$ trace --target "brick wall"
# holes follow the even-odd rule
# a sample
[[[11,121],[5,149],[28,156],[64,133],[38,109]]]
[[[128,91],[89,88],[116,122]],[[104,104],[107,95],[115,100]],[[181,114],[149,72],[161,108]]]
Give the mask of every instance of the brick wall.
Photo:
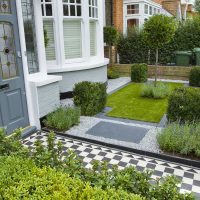
[[[168,79],[175,80],[187,80],[189,79],[189,75],[190,73],[191,67],[187,67],[167,66],[159,66],[158,69],[158,78]],[[133,64],[119,64],[114,66],[114,68],[119,72],[121,76],[130,76],[131,72],[131,65]],[[153,66],[148,66],[148,77],[150,78],[154,78],[155,71],[155,67]]]
[[[123,32],[123,0],[113,0],[113,22],[115,27],[121,32]]]

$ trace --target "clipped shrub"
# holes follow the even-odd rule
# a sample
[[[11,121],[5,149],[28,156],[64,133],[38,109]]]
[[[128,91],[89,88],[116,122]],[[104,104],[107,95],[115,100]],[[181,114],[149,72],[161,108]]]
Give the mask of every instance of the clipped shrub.
[[[51,113],[47,115],[46,119],[43,120],[44,125],[49,128],[52,129],[59,131],[65,131],[69,130],[72,126],[79,124],[80,116],[80,109],[76,107],[75,108],[69,107],[59,107],[58,109]]]
[[[148,68],[147,64],[134,64],[133,66],[132,64],[131,71],[131,78],[132,82],[145,82],[147,81],[148,73]]]
[[[102,111],[106,104],[107,96],[106,89],[106,85],[103,83],[96,83],[85,81],[76,84],[73,91],[74,99],[73,98],[74,102],[75,105],[80,107],[81,109],[81,114],[87,116],[91,116],[96,114]]]
[[[189,78],[189,82],[190,86],[200,87],[200,67],[195,67],[191,69]]]
[[[95,187],[91,187],[89,184],[84,182],[79,179],[75,178],[71,178],[66,174],[47,167],[43,168],[38,168],[31,160],[27,160],[15,157],[1,157],[0,160],[0,197],[5,200],[12,199],[59,199],[74,200],[91,199],[98,200],[105,199],[103,200],[114,199],[141,200],[143,199],[139,195],[129,194],[122,190],[109,189],[103,190]]]
[[[108,74],[107,73],[108,79],[115,79],[120,77],[118,71],[116,69],[109,67],[107,72]]]
[[[166,98],[169,94],[169,88],[167,84],[163,83],[159,83],[161,82],[157,83],[156,88],[154,83],[146,84],[144,84],[141,90],[141,96],[144,97],[157,99],[161,99]]]
[[[179,153],[185,155],[195,155],[199,157],[200,157],[200,124],[198,123],[187,123],[180,125],[182,124],[177,123],[173,123],[171,124],[170,124],[158,134],[157,139],[159,145],[162,150],[169,152],[175,153]]]
[[[169,100],[167,112],[167,116],[168,120],[172,122],[179,121],[182,123],[187,122],[200,121],[200,89],[196,88],[176,88],[172,93],[169,98]]]
[[[21,137],[22,130],[20,129],[15,130],[14,133],[11,134],[11,136],[5,137],[7,136],[5,130],[6,129],[0,128],[0,156],[9,155],[16,155],[27,156],[28,152],[28,150],[23,146],[19,140]]]

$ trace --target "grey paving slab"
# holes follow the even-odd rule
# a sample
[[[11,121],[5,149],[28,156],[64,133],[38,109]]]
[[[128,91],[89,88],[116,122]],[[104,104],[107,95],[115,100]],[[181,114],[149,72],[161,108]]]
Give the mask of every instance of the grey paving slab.
[[[148,129],[144,128],[131,126],[113,123],[107,122],[100,122],[86,132],[86,134],[112,139],[113,139],[121,141],[132,142],[138,144],[139,144],[142,139],[144,138],[148,131]]]

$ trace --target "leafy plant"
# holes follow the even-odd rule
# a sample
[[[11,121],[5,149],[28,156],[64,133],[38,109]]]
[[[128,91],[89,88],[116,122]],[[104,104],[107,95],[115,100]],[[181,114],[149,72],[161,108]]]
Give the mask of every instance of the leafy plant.
[[[73,126],[79,124],[80,116],[80,109],[76,107],[77,108],[67,107],[59,107],[57,110],[47,115],[46,119],[43,120],[44,125],[49,128],[60,131],[64,131],[68,130]]]
[[[190,72],[189,81],[190,86],[200,87],[200,67],[193,67]]]
[[[175,33],[176,27],[176,25],[174,19],[165,15],[161,14],[157,15],[155,15],[145,22],[144,27],[143,33],[144,39],[148,45],[149,47],[157,49],[156,50],[156,59],[155,66],[156,64],[155,71],[155,87],[157,83],[157,74],[158,58],[159,48],[168,43],[171,41]]]
[[[190,123],[180,124],[176,122],[176,123],[169,124],[166,128],[162,130],[160,134],[157,136],[157,140],[161,149],[165,151],[175,153],[179,153],[185,155],[195,155],[200,158],[200,124],[198,123]]]
[[[29,159],[23,159],[16,157],[1,157],[0,160],[0,197],[5,200],[12,199],[59,199],[74,200],[91,199],[98,200],[105,199],[103,200],[114,199],[141,200],[144,199],[138,195],[129,194],[121,189],[120,190],[110,189],[103,190],[96,187],[92,187],[87,183],[76,178],[70,178],[67,174],[48,167],[39,168]]]
[[[195,0],[195,9],[200,15],[200,0]]]
[[[179,121],[182,123],[187,122],[192,122],[194,121],[199,122],[200,120],[200,89],[198,88],[176,88],[169,97],[168,107],[167,112],[167,116],[168,120],[172,122]]]
[[[44,29],[44,38],[45,48],[49,47],[48,46],[50,38],[49,40],[48,35],[48,34],[46,29]]]
[[[74,103],[75,105],[80,107],[81,109],[81,113],[82,115],[91,116],[96,114],[102,111],[106,104],[107,96],[106,89],[106,85],[103,83],[96,83],[84,81],[76,84],[73,91],[74,99]]]
[[[169,94],[169,88],[167,84],[159,82],[155,88],[154,83],[146,84],[144,84],[141,90],[141,96],[144,97],[158,99],[162,99],[166,98]]]
[[[145,82],[147,81],[148,73],[148,68],[147,64],[134,64],[133,66],[132,64],[131,71],[131,78],[132,82]]]
[[[28,154],[28,150],[24,147],[23,146],[19,140],[21,136],[22,130],[20,129],[15,130],[15,132],[9,136],[6,137],[6,134],[5,129],[1,128],[0,129],[0,156],[11,155],[17,155],[26,156]]]
[[[109,67],[107,73],[108,73],[107,77],[108,75],[108,79],[114,79],[119,78],[119,74],[118,71],[111,67]]]

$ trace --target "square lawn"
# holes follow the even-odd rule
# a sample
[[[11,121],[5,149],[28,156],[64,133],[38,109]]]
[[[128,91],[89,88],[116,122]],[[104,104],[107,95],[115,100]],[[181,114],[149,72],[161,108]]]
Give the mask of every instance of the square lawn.
[[[167,98],[163,99],[157,99],[145,98],[140,96],[141,89],[143,84],[139,83],[132,83],[127,86],[114,93],[108,97],[108,99],[107,106],[112,108],[112,110],[106,114],[108,115],[106,116],[123,118],[136,120],[141,121],[151,122],[158,123],[166,112],[168,104],[168,100]],[[175,89],[177,87],[181,87],[184,85],[180,83],[167,83],[171,91]]]

